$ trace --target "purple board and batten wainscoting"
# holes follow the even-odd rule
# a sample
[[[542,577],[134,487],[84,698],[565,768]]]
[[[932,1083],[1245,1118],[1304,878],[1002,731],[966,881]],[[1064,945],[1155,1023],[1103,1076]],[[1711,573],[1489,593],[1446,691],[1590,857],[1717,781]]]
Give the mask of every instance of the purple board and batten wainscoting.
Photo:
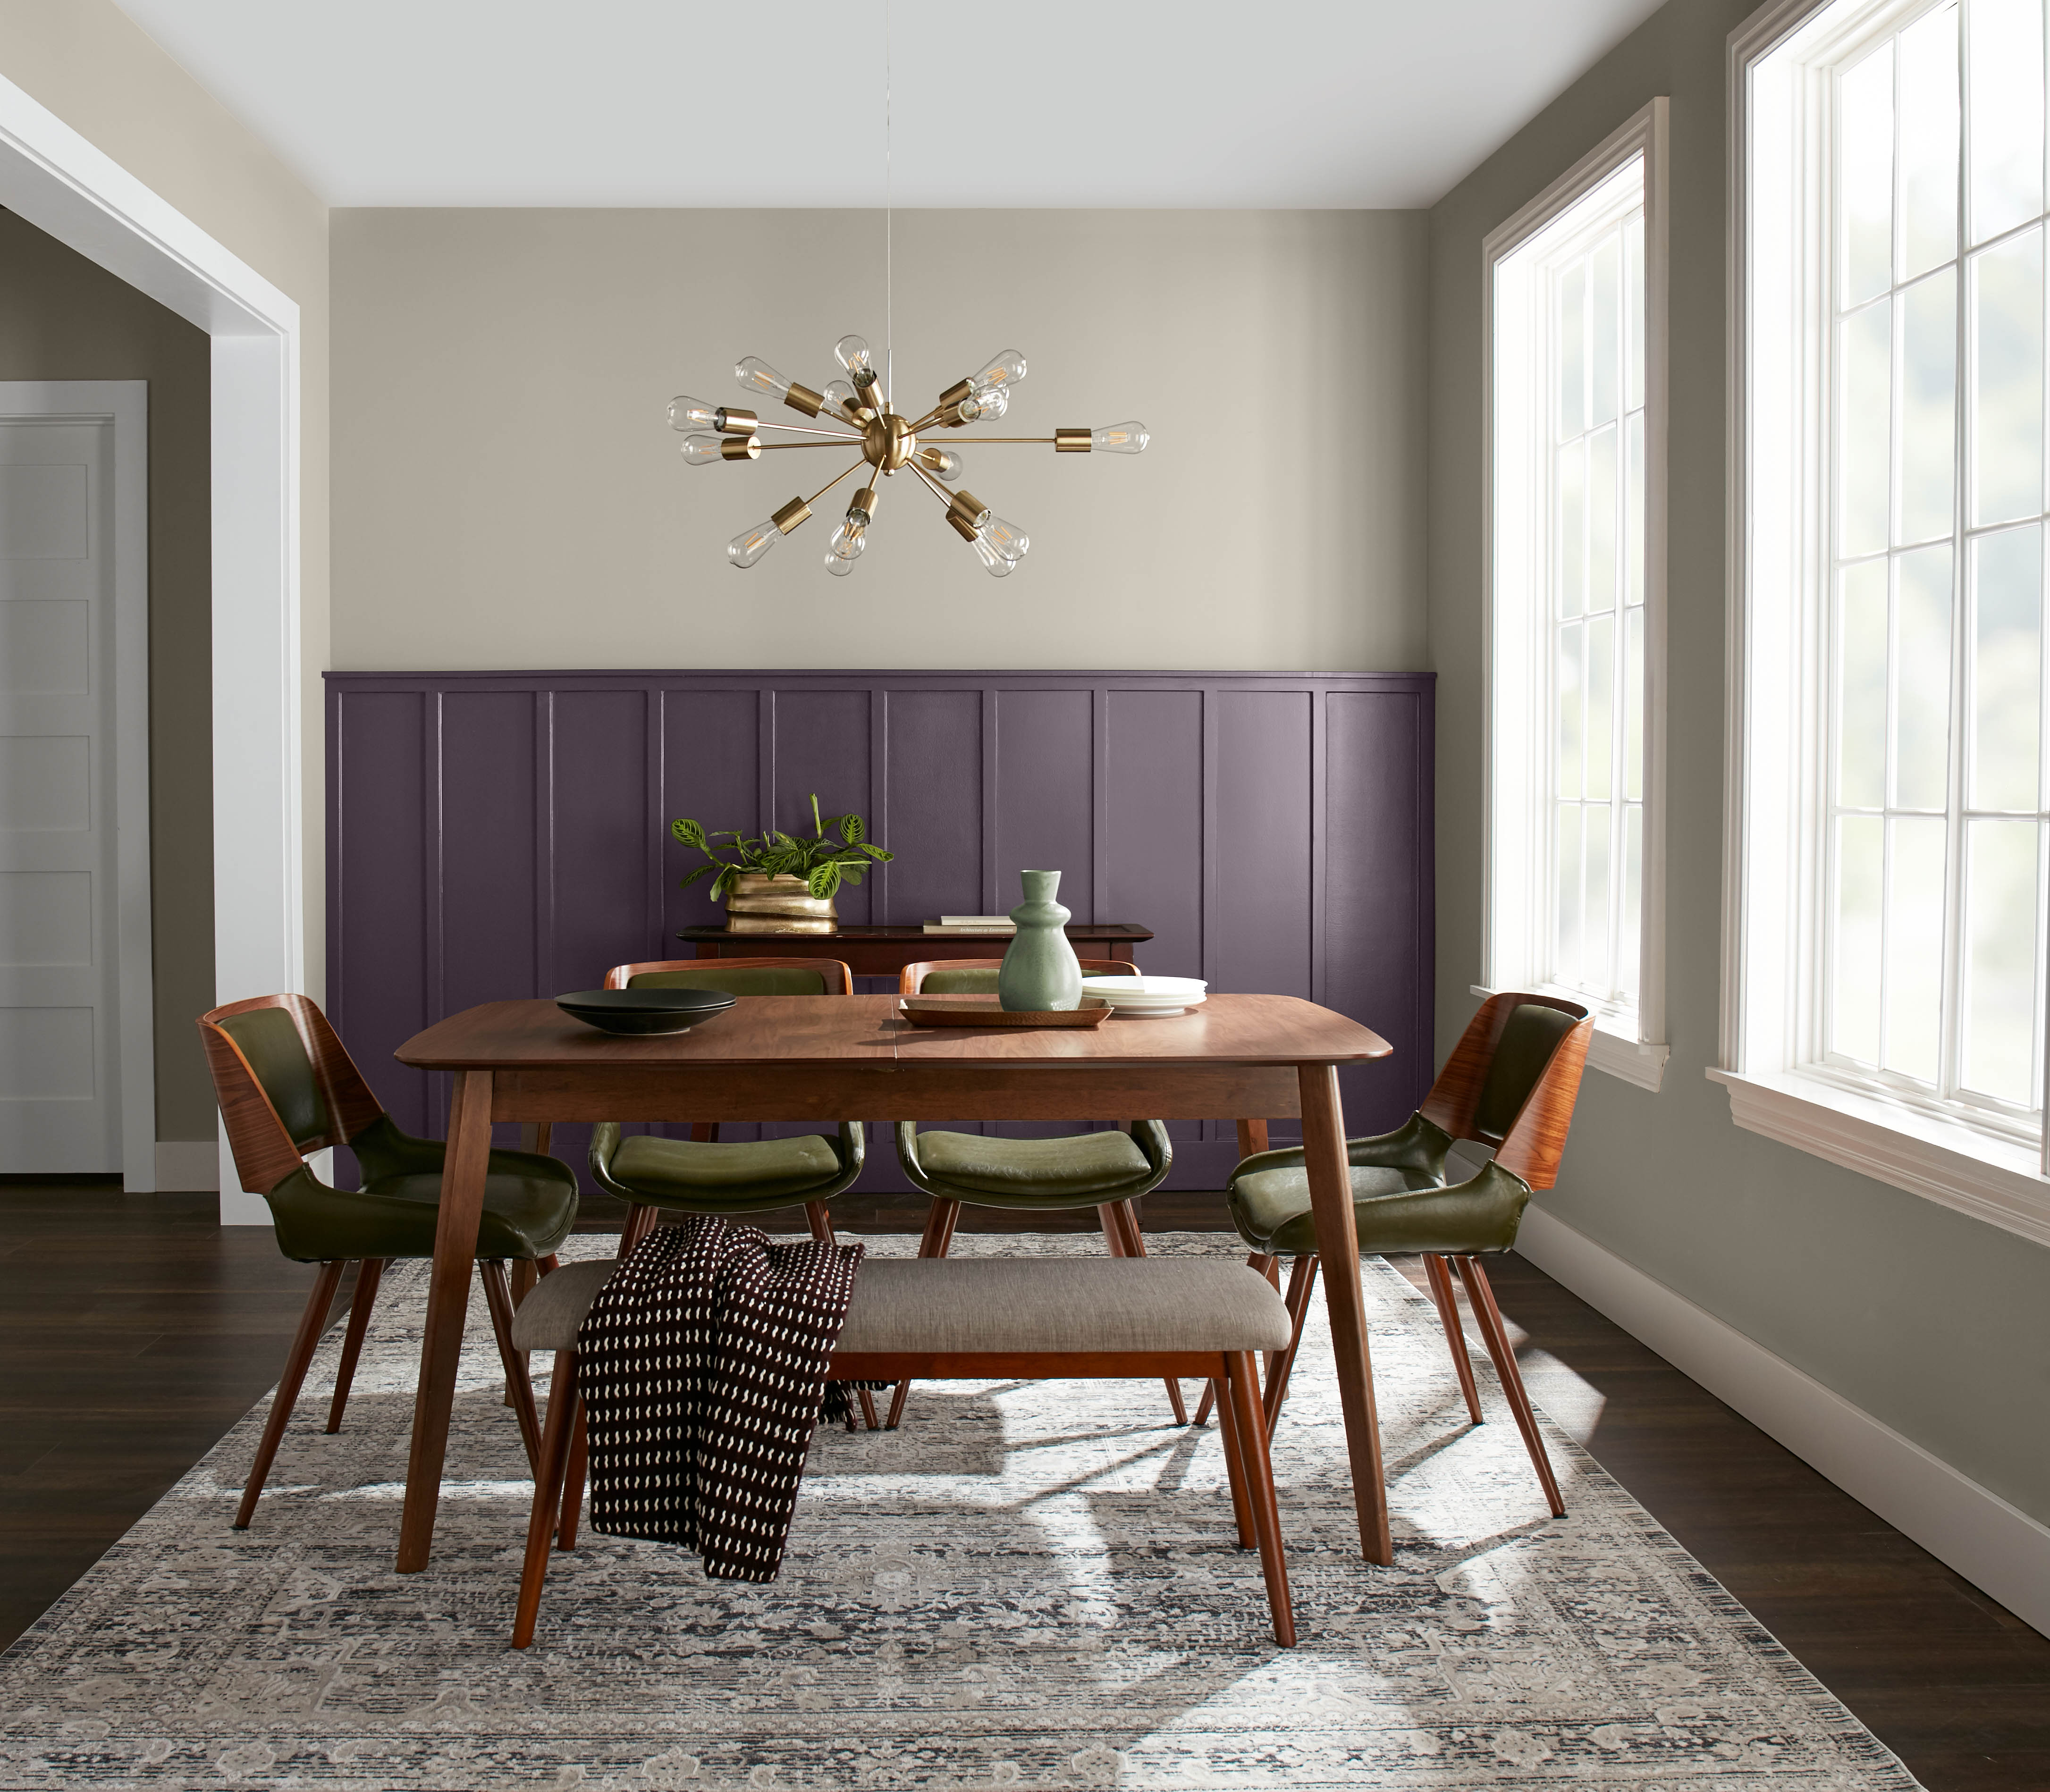
[[[1137,922],[1157,936],[1136,954],[1142,970],[1207,978],[1213,990],[1289,993],[1321,1002],[1370,1025],[1394,1046],[1393,1058],[1343,1073],[1348,1131],[1356,1135],[1393,1128],[1420,1102],[1432,1079],[1433,676],[1423,673],[328,672],[328,1010],[355,1058],[402,1127],[439,1137],[446,1129],[447,1081],[397,1065],[392,1050],[428,1023],[480,1002],[591,988],[614,963],[690,956],[676,930],[719,920],[703,889],[676,887],[697,859],[670,839],[669,820],[690,815],[711,828],[808,829],[810,791],[828,813],[855,808],[897,859],[836,898],[844,921],[900,925],[1014,906],[1023,867],[1060,868],[1061,898],[1078,919]],[[1174,1187],[1221,1187],[1237,1156],[1230,1116],[1176,1117]],[[903,1188],[887,1128],[875,1129],[863,1188]],[[587,1128],[558,1128],[555,1154],[581,1167]]]

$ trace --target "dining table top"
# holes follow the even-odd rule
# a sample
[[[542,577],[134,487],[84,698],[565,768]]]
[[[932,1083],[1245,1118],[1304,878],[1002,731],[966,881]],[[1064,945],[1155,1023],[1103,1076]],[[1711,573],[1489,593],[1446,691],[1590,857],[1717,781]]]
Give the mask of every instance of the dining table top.
[[[573,1019],[547,998],[489,1002],[446,1018],[405,1042],[395,1055],[407,1065],[435,1071],[675,1068],[735,1065],[999,1067],[1338,1065],[1386,1058],[1393,1048],[1366,1026],[1296,996],[1222,993],[1179,1016],[1142,1018],[1114,1015],[1096,1027],[1032,1028],[919,1027],[902,1018],[899,995],[891,995],[740,997],[731,1007],[678,1034],[610,1034]]]

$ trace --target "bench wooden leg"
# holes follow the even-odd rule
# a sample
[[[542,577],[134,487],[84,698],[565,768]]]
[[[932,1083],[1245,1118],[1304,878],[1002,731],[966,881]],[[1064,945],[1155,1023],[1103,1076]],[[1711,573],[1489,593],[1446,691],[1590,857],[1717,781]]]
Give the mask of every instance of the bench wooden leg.
[[[1478,1424],[1484,1422],[1469,1354],[1460,1318],[1451,1274],[1443,1256],[1426,1253],[1424,1260],[1432,1298],[1440,1316],[1471,1424]]]
[[[1238,1455],[1267,1590],[1276,1642],[1283,1647],[1293,1647],[1296,1639],[1271,1459],[1258,1393],[1259,1379],[1253,1353],[1229,1354],[1226,1358],[1226,1403],[1238,1443]]]
[[[1097,1210],[1108,1251],[1114,1257],[1144,1257],[1147,1254],[1137,1215],[1132,1200],[1100,1206]],[[1175,1424],[1185,1426],[1190,1422],[1179,1383],[1172,1378],[1163,1378]]]
[[[288,1355],[233,1525],[240,1530],[248,1527],[312,1358],[326,1328],[328,1315],[347,1262],[339,1260],[322,1264]]]
[[[961,1202],[936,1197],[930,1205],[918,1255],[921,1259],[946,1257],[961,1210]],[[897,1383],[883,1428],[898,1428],[911,1385],[908,1380]]]
[[[1221,1443],[1224,1454],[1239,1548],[1254,1549],[1258,1543],[1249,1490],[1249,1476],[1237,1415],[1226,1389],[1220,1385],[1226,1377],[1222,1373],[1211,1385],[1219,1388],[1218,1415]],[[1230,1358],[1221,1359],[1221,1369],[1228,1366]]]
[[[365,1260],[358,1264],[357,1276],[325,1430],[329,1434],[339,1432],[385,1264],[384,1260]]]
[[[539,1472],[540,1425],[524,1353],[514,1349],[511,1331],[513,1312],[505,1263],[491,1259],[478,1263],[478,1272],[487,1304],[531,1472]]]
[[[559,1551],[570,1552],[575,1548],[587,1472],[588,1442],[588,1414],[579,1393],[576,1404],[562,1497],[556,1545]]]
[[[523,1650],[532,1644],[553,1533],[581,1405],[575,1351],[558,1352],[551,1385],[547,1426],[543,1438],[512,1641],[512,1646]]]

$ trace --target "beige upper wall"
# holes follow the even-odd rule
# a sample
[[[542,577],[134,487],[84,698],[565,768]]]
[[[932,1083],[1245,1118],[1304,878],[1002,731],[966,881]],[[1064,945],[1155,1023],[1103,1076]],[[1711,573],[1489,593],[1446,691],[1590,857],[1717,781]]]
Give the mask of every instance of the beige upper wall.
[[[992,580],[908,477],[893,481],[867,555],[844,582],[823,570],[832,502],[749,572],[726,563],[727,540],[847,464],[837,449],[768,454],[755,465],[686,467],[664,411],[676,392],[742,405],[731,364],[750,353],[815,388],[840,373],[831,347],[851,330],[882,348],[885,331],[881,214],[855,211],[337,211],[333,214],[335,594],[332,664],[349,669],[687,666],[1410,668],[1424,667],[1423,214],[1388,212],[899,212],[894,221],[896,372],[900,403],[928,398],[1004,347],[1021,349],[1031,364],[1003,433],[1141,419],[1155,438],[1143,457],[1055,456],[1050,449],[965,445],[971,489],[1032,534],[1028,564],[1009,581]]]
[[[328,662],[329,270],[327,208],[295,176],[108,0],[0,0],[0,76],[13,82],[292,298],[300,306],[302,635],[306,918],[310,991],[322,991],[323,741],[319,672]]]

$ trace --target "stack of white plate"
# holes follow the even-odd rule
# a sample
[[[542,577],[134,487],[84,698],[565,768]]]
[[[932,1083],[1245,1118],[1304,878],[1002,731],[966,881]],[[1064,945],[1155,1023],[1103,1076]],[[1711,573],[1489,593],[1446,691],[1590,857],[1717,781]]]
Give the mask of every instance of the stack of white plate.
[[[1136,975],[1128,976],[1093,976],[1083,979],[1084,992],[1107,1000],[1118,1015],[1139,1018],[1162,1018],[1181,1014],[1206,1000],[1206,984],[1202,980],[1155,976]]]

